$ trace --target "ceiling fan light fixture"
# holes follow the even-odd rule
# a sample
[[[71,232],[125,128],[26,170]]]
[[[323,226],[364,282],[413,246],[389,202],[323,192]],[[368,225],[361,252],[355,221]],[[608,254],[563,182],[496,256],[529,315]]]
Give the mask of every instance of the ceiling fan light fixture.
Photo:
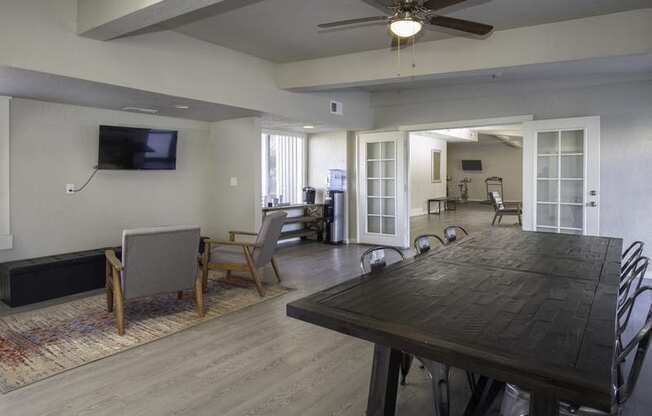
[[[410,17],[403,17],[399,19],[394,21],[390,25],[390,29],[393,34],[401,38],[409,38],[414,36],[422,30],[423,26],[421,22]]]

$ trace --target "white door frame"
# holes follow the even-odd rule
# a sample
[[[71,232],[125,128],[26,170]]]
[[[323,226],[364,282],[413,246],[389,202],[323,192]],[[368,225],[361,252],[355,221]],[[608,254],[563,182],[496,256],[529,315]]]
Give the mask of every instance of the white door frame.
[[[386,131],[382,132],[368,132],[357,134],[357,175],[358,179],[357,196],[357,242],[364,244],[375,244],[401,247],[406,248],[410,247],[409,222],[409,213],[408,184],[409,178],[407,174],[408,144],[408,133],[400,131]],[[396,167],[395,196],[396,200],[395,223],[396,235],[392,236],[380,234],[367,234],[367,182],[366,145],[367,141],[375,141],[392,140],[396,143],[395,153]]]
[[[584,179],[583,183],[584,201],[583,230],[586,235],[600,235],[600,136],[601,124],[599,116],[541,120],[533,121],[524,123],[523,160],[523,230],[536,231],[536,209],[537,175],[536,169],[537,157],[537,133],[543,131],[570,130],[584,130]],[[595,191],[595,196],[589,193]]]

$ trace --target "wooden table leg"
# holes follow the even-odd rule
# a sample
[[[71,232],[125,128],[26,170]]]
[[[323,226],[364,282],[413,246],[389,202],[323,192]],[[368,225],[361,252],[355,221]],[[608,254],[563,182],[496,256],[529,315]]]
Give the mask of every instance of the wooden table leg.
[[[382,345],[376,344],[374,350],[373,362],[366,416],[394,416],[396,412],[397,392],[402,355],[402,352]]]
[[[542,392],[531,392],[530,403],[530,411],[529,416],[559,416],[559,401],[553,394]]]

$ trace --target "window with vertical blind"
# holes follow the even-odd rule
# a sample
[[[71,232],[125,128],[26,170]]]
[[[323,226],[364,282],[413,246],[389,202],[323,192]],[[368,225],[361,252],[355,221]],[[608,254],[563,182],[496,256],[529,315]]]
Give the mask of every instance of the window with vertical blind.
[[[305,152],[306,148],[305,137],[301,135],[263,132],[262,137],[262,193],[266,203],[274,198],[278,198],[279,202],[298,203],[302,202],[302,190],[304,186],[306,165],[305,161],[306,157]]]

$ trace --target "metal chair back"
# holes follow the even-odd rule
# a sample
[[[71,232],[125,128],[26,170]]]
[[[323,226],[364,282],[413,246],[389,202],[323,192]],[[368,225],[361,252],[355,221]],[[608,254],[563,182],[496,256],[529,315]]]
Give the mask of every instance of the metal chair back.
[[[452,225],[446,227],[443,232],[444,238],[445,243],[448,244],[458,240],[458,230],[463,232],[465,234],[464,235],[468,236],[469,234],[464,228],[458,225]]]
[[[437,235],[433,234],[425,234],[417,237],[414,241],[414,247],[418,256],[425,253],[431,249],[430,239],[434,239],[438,241],[442,246],[446,244],[442,238]]]
[[[624,404],[631,396],[636,387],[650,342],[650,338],[652,334],[652,303],[650,303],[645,323],[632,339],[626,344],[622,346],[622,341],[618,339],[617,354],[613,370],[613,380],[615,380],[614,390],[616,394],[616,404],[620,406]],[[651,287],[644,286],[638,289],[631,298],[628,299],[618,313],[619,320],[626,315],[626,318],[623,327],[626,327],[638,298],[645,292],[652,291]],[[625,378],[623,368],[628,358],[634,352],[633,359],[628,373]]]
[[[646,274],[649,263],[649,257],[642,256],[631,263],[621,276],[621,280],[619,288],[619,306],[622,306],[627,300],[630,293],[635,293],[641,286],[644,278]]]
[[[396,247],[386,246],[378,246],[367,249],[360,257],[360,266],[363,273],[368,273],[375,272],[382,269],[387,266],[385,251],[390,251],[398,254],[400,258],[399,262],[406,259],[406,258],[402,251]]]
[[[642,255],[643,249],[645,244],[641,241],[635,241],[624,251],[621,258],[622,260],[621,273],[626,271],[628,267]],[[622,278],[622,274],[621,274],[621,278]]]

